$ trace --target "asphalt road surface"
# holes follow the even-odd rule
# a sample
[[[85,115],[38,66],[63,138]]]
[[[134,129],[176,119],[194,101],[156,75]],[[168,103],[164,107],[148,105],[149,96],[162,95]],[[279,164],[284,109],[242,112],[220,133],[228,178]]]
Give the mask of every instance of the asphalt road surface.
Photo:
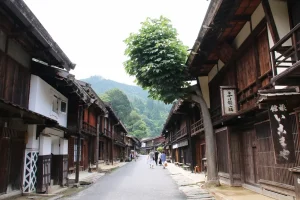
[[[163,166],[155,166],[154,169],[150,169],[149,165],[147,163],[147,156],[140,156],[136,162],[133,161],[118,169],[102,177],[95,183],[90,187],[74,196],[67,199],[76,200],[157,200],[182,200],[187,198],[183,193],[178,190],[178,187],[169,174],[170,174],[168,170],[161,167]]]

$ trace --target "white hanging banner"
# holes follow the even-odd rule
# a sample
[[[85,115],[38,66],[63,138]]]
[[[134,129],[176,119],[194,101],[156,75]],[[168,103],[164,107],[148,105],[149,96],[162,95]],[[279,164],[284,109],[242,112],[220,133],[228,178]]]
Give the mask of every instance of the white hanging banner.
[[[233,115],[237,113],[238,112],[237,107],[237,101],[236,92],[236,88],[231,86],[220,86],[221,97],[222,105],[222,115]]]

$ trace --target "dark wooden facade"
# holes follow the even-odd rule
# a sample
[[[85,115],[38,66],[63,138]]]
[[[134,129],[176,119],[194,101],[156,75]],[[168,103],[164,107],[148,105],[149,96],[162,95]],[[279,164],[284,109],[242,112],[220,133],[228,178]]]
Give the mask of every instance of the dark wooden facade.
[[[206,148],[205,143],[203,122],[200,110],[197,105],[193,104],[193,103],[181,100],[178,100],[173,106],[170,112],[166,123],[163,129],[162,133],[166,139],[165,144],[165,149],[172,160],[174,162],[182,163],[190,166],[190,170],[194,170],[196,166],[198,170],[201,171],[205,170],[204,162],[205,158],[205,150]]]
[[[281,199],[287,197],[292,198],[296,197],[297,185],[291,169],[299,166],[299,119],[298,109],[300,104],[299,97],[299,52],[299,14],[296,10],[300,5],[299,1],[249,1],[245,0],[233,2],[224,0],[215,8],[210,7],[208,12],[212,17],[206,17],[204,24],[214,27],[208,30],[200,29],[198,41],[192,49],[199,54],[191,54],[187,62],[191,74],[200,79],[208,76],[209,103],[208,103],[214,128],[217,153],[217,164],[220,179],[233,186],[243,186],[272,197]],[[222,100],[220,90],[221,86],[230,86],[236,89],[237,113],[232,115],[222,115]],[[287,115],[279,123],[284,127],[290,139],[284,143],[289,147],[277,145],[278,135],[279,128],[274,125],[274,119],[270,117],[271,113],[271,105],[285,105],[279,109],[286,109]],[[286,22],[279,20],[276,12],[287,13],[280,18]],[[283,89],[276,86],[281,85],[288,86]],[[201,153],[197,149],[196,158]],[[274,9],[278,5],[282,10]],[[275,116],[276,121],[281,119]],[[284,151],[289,153],[284,156]],[[290,26],[290,32],[286,26]]]

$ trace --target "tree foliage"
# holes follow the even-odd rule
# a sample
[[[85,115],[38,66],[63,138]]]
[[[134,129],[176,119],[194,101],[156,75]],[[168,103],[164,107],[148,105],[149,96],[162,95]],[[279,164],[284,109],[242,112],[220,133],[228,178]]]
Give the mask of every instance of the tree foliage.
[[[186,68],[184,64],[187,57],[187,48],[177,37],[177,30],[172,27],[170,20],[162,16],[158,19],[147,18],[146,21],[142,22],[142,26],[138,33],[131,33],[129,37],[125,41],[127,47],[124,54],[130,58],[124,63],[125,69],[128,74],[136,77],[136,83],[143,88],[148,90],[151,98],[164,101],[166,103],[171,103],[176,99],[184,96],[185,92],[184,88],[188,86]]]
[[[113,108],[120,118],[125,125],[130,134],[134,135],[140,139],[146,137],[151,137],[160,135],[167,113],[168,114],[170,107],[165,105],[161,102],[149,99],[146,101],[142,99],[136,98],[132,100],[128,100],[127,95],[118,89],[112,89],[99,96],[103,99],[102,100],[111,104]]]
[[[106,92],[106,93],[101,96],[101,99],[106,102],[109,102],[114,110],[121,119],[124,119],[131,113],[132,109],[130,102],[128,99],[128,97],[120,90],[115,88]]]

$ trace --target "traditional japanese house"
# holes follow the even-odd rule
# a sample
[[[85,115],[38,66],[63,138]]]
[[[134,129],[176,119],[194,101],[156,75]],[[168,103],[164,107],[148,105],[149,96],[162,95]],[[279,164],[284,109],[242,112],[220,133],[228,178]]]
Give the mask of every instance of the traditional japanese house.
[[[104,116],[101,117],[101,132],[99,140],[99,158],[104,160],[107,163],[112,163],[115,161],[124,161],[125,157],[125,137],[127,133],[127,131],[124,125],[120,119],[118,117],[112,108],[107,102],[106,104],[106,108],[108,111],[108,115]]]
[[[130,154],[133,150],[135,152],[139,151],[140,145],[140,141],[135,137],[130,135],[126,135],[125,138],[125,142],[126,146],[125,153],[126,153],[125,158],[126,159],[130,158]]]
[[[33,103],[32,98],[37,95],[30,90],[37,86],[35,80],[38,78],[32,74],[36,61],[46,64],[48,66],[53,65],[59,68],[69,70],[74,68],[75,66],[68,58],[54,41],[38,20],[22,0],[16,2],[8,0],[0,2],[0,98],[0,178],[0,195],[10,195],[15,193],[36,191],[37,181],[41,180],[36,175],[39,160],[41,160],[39,156],[49,151],[48,147],[46,151],[43,146],[48,138],[43,138],[40,147],[36,139],[41,132],[47,128],[64,130],[64,119],[59,116],[53,116],[49,113],[41,113],[37,106],[48,107],[48,101],[38,105]],[[62,149],[66,147],[63,133],[60,132],[56,142],[62,144]],[[66,104],[68,100],[63,96],[57,93]],[[48,96],[50,100],[50,108],[52,105],[52,98]],[[62,150],[58,148],[53,148],[58,152]],[[45,86],[44,81],[40,86]],[[48,84],[46,89],[51,89]],[[57,154],[62,155],[63,151]],[[58,91],[51,90],[55,93]]]
[[[161,134],[165,137],[165,148],[167,155],[171,157],[172,161],[189,165],[192,171],[196,165],[199,169],[198,171],[204,170],[203,164],[203,160],[205,160],[205,141],[203,131],[203,123],[200,117],[200,111],[197,105],[193,103],[185,101],[180,99],[175,103],[171,109]]]
[[[241,186],[277,199],[291,199],[296,198],[295,191],[298,191],[298,183],[289,169],[299,166],[299,118],[298,114],[299,102],[298,78],[299,52],[299,11],[300,1],[287,0],[283,1],[273,0],[246,0],[236,1],[226,0],[220,1],[212,0],[197,39],[187,62],[190,72],[197,80],[210,111],[215,133],[217,153],[217,162],[220,180],[233,186]]]
[[[88,108],[84,109],[83,120],[83,133],[85,133],[88,137],[82,141],[86,143],[86,147],[82,146],[84,151],[82,152],[83,154],[86,150],[85,155],[82,155],[82,159],[83,169],[86,169],[87,166],[96,165],[96,169],[98,166],[99,155],[103,152],[99,150],[101,146],[100,147],[99,137],[100,135],[101,117],[105,117],[105,115],[108,115],[108,109],[107,111],[106,106],[104,103],[92,88],[93,87],[89,84],[82,81],[77,81],[83,88],[93,100],[93,104],[91,104]]]
[[[158,137],[147,138],[141,139],[141,152],[144,153],[149,154],[151,150],[152,151],[157,151],[155,150],[159,147],[163,147],[164,146],[165,138],[162,136],[156,136]]]

